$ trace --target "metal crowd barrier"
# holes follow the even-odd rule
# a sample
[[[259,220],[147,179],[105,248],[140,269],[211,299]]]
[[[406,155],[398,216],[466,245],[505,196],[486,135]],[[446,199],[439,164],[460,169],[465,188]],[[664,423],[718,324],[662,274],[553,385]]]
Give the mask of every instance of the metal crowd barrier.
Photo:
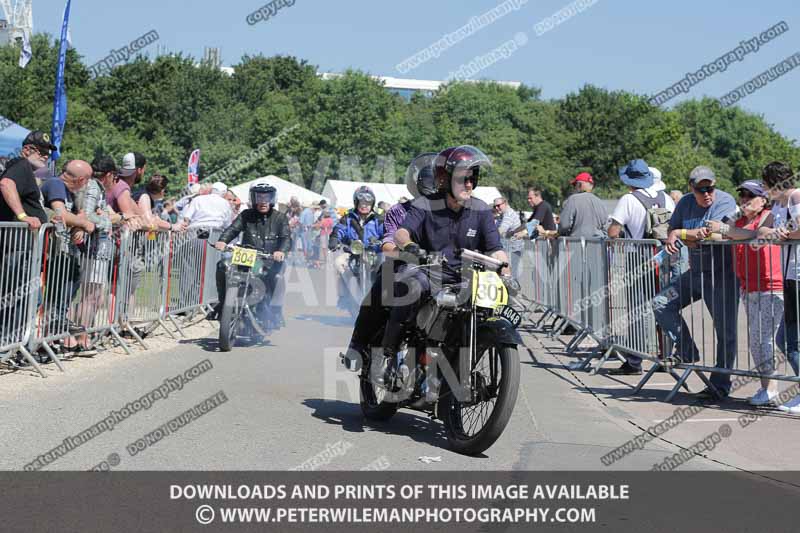
[[[636,356],[653,363],[634,390],[638,393],[659,368],[666,370],[677,382],[667,398],[670,402],[692,374],[696,375],[715,393],[731,376],[800,382],[800,282],[800,241],[769,243],[758,241],[703,241],[688,270],[668,256],[660,262],[653,258],[663,249],[660,241],[617,239],[559,239],[555,241],[534,240],[523,257],[533,271],[532,283],[522,286],[542,314],[535,326],[537,331],[546,331],[543,321],[555,318],[553,332],[558,333],[566,323],[576,324],[578,331],[566,348],[573,350],[581,340],[591,336],[597,343],[597,349],[576,366],[584,369],[602,351],[603,357],[595,372],[612,356],[624,362],[626,356]]]
[[[37,234],[31,231],[26,223],[12,223],[2,222],[0,226],[0,254],[3,258],[0,267],[0,333],[0,364],[20,353],[39,374],[44,377],[44,373],[27,348],[32,331],[37,304],[40,297],[40,287],[41,249]]]
[[[111,268],[115,254],[114,247],[109,236],[87,236],[81,245],[73,243],[69,233],[60,233],[53,224],[44,224],[38,234],[38,253],[41,263],[42,296],[37,306],[33,329],[28,345],[30,353],[43,348],[62,371],[61,359],[53,349],[54,342],[60,342],[78,332],[87,334],[110,333],[129,354],[129,349],[119,335],[114,324],[114,308],[112,299],[108,297],[111,284]]]
[[[777,242],[751,241],[704,241],[699,248],[707,251],[663,292],[669,292],[667,301],[685,305],[676,319],[681,325],[676,339],[668,333],[666,353],[676,362],[674,367],[683,371],[666,400],[671,401],[691,374],[696,374],[715,394],[735,376],[794,382],[799,382],[796,351],[796,340],[800,334],[800,325],[798,321],[798,289],[796,280],[798,272],[798,241]],[[640,383],[640,389],[653,373],[649,372]]]
[[[208,308],[218,300],[215,275],[219,253],[206,244],[217,240],[219,230],[208,231],[208,237],[198,237],[197,232],[175,233],[121,230],[118,235],[88,235],[77,245],[70,234],[51,224],[44,224],[36,233],[23,223],[0,223],[0,295],[0,364],[19,354],[43,377],[47,377],[32,353],[45,351],[60,370],[65,371],[55,345],[71,337],[86,335],[95,342],[109,336],[129,354],[130,350],[120,334],[126,330],[142,347],[148,348],[133,325],[155,328],[161,326],[175,338],[164,320],[168,320],[183,334],[175,315]]]
[[[201,277],[202,281],[200,297],[200,308],[206,312],[210,312],[213,304],[216,304],[219,300],[216,283],[216,272],[217,264],[221,258],[222,253],[210,246],[205,246],[204,253],[203,272]],[[216,242],[221,234],[221,230],[216,229],[211,231],[207,242],[212,243]]]
[[[216,238],[211,237],[211,230],[199,228],[193,228],[183,233],[173,234],[169,242],[169,252],[167,264],[167,300],[163,318],[169,319],[181,335],[186,336],[174,316],[200,309],[202,305],[204,283],[206,279],[207,242],[215,242]],[[197,238],[203,233],[206,239]],[[214,237],[218,236],[217,232]]]

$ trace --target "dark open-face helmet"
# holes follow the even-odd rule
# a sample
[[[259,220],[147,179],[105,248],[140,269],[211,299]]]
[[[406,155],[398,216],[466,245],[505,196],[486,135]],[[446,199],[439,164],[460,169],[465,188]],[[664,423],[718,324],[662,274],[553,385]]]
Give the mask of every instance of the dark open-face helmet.
[[[412,196],[416,198],[420,196],[430,197],[437,192],[436,180],[434,175],[433,166],[435,160],[438,154],[433,152],[418,155],[410,164],[407,170],[405,178],[405,183]]]
[[[465,174],[458,178],[464,180],[471,179],[473,183],[473,188],[477,188],[481,167],[491,168],[492,164],[488,157],[479,149],[469,144],[445,149],[436,156],[434,166],[434,174],[440,186],[440,191],[452,194],[453,186],[453,177],[457,174]],[[465,168],[468,173],[456,172]]]

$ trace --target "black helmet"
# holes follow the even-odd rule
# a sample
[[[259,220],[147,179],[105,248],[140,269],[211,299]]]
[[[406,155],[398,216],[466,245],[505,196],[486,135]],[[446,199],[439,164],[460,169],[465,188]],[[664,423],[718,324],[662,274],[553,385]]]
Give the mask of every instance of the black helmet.
[[[405,180],[406,186],[413,197],[417,197],[421,196],[429,197],[437,192],[436,182],[433,170],[433,164],[438,154],[433,152],[419,154],[410,164],[407,170]]]
[[[470,169],[473,180],[473,188],[477,187],[481,167],[491,168],[492,164],[488,157],[479,149],[470,145],[463,145],[461,146],[448,148],[439,153],[435,159],[434,166],[434,173],[437,178],[445,178],[443,192],[452,193],[452,178],[456,170],[461,169]]]
[[[361,186],[354,192],[353,197],[353,205],[356,210],[360,202],[362,201],[370,204],[371,208],[374,207],[376,199],[374,194],[370,188],[366,186]]]
[[[273,206],[276,204],[277,191],[275,187],[267,183],[258,183],[250,186],[249,193],[250,207],[255,208],[257,204],[261,203],[262,204],[267,203]]]

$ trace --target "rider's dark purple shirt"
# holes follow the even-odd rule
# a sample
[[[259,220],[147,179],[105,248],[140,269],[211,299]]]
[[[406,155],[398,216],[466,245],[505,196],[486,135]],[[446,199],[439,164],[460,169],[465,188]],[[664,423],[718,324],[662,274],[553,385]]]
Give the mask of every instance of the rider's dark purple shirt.
[[[486,254],[490,254],[503,249],[498,231],[494,223],[492,210],[486,203],[476,198],[471,198],[468,205],[457,212],[450,209],[443,205],[442,201],[432,202],[434,209],[421,209],[413,205],[401,226],[409,232],[413,241],[423,249],[430,251],[442,252],[447,259],[450,271],[460,271],[461,260],[454,255],[457,249],[467,249]]]

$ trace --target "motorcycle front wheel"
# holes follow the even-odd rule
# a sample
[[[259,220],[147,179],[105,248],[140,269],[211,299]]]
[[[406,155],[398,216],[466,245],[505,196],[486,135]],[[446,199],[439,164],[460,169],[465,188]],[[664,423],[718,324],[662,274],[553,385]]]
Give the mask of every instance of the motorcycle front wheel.
[[[462,403],[450,389],[441,397],[439,417],[443,420],[448,441],[455,452],[467,455],[478,455],[493,445],[503,432],[511,416],[516,402],[520,376],[520,366],[518,353],[516,347],[511,345],[499,345],[488,348],[481,356],[473,370],[473,386],[476,390],[478,397],[476,401]]]
[[[241,320],[241,309],[238,307],[239,289],[238,285],[228,288],[225,299],[225,302],[221,312],[219,321],[220,325],[219,340],[220,350],[224,352],[230,352],[235,344]]]

